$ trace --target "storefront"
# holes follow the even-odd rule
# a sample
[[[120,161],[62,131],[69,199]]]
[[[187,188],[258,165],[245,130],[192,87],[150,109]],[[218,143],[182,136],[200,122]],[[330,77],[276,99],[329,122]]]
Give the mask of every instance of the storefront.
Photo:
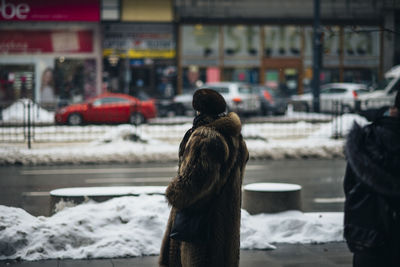
[[[99,23],[100,17],[99,0],[87,0],[83,6],[81,1],[73,0],[53,0],[52,5],[48,5],[48,1],[40,0],[21,0],[17,1],[3,1],[7,6],[0,14],[0,102],[12,102],[20,98],[30,98],[49,108],[53,108],[70,103],[82,101],[101,93],[100,79],[101,57],[99,43],[100,37]]]
[[[220,26],[214,25],[188,24],[180,26],[181,46],[179,61],[179,73],[183,76],[178,82],[183,92],[192,90],[197,86],[207,82],[218,81],[240,81],[256,84],[260,83],[289,95],[300,93],[309,90],[312,77],[312,42],[313,30],[311,26],[277,25],[224,25]],[[324,48],[322,60],[321,83],[340,82],[359,82],[369,84],[377,82],[380,69],[381,39],[380,27],[323,26],[323,44]]]
[[[103,25],[103,62],[104,68],[103,79],[109,91],[126,93],[132,95],[137,96],[144,92],[146,94],[153,97],[170,97],[175,94],[176,84],[176,54],[174,28],[172,24],[168,23],[109,23]]]

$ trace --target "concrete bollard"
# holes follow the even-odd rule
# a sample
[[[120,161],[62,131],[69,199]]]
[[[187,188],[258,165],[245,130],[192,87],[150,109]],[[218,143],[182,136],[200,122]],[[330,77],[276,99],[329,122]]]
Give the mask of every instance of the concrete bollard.
[[[246,210],[251,214],[266,213],[275,213],[290,210],[301,210],[301,186],[296,184],[278,183],[255,183],[243,186],[243,203],[242,208]]]

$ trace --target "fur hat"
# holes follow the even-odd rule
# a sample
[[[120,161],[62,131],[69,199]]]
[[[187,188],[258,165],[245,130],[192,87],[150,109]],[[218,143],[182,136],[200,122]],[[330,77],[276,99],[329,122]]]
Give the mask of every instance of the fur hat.
[[[217,115],[224,112],[226,109],[226,103],[224,99],[221,94],[220,95],[217,91],[210,89],[199,89],[194,93],[193,98],[192,105],[194,109],[195,110],[201,112],[199,113],[203,113],[211,115]]]

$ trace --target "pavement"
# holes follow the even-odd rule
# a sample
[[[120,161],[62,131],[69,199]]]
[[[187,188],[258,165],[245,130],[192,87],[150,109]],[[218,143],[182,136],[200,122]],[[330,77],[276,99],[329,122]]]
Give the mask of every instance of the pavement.
[[[274,250],[241,250],[240,261],[240,267],[264,267],[262,266],[274,267],[352,267],[352,256],[344,242],[334,242],[336,243],[316,244],[274,244],[277,248]],[[4,260],[0,262],[0,267],[6,266],[41,267],[125,267],[156,267],[158,256],[146,256],[144,257],[124,258],[102,259],[75,260],[67,259],[61,259],[37,261],[30,262],[26,261]]]

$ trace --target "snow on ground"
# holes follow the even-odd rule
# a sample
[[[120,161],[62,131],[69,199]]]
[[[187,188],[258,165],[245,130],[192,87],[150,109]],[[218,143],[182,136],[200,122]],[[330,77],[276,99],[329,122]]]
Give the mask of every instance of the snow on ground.
[[[20,99],[14,103],[9,107],[2,111],[2,115],[1,117],[3,122],[20,122],[27,121],[28,117],[28,103],[30,106],[30,113],[29,111],[31,121],[37,122],[41,122],[50,123],[54,122],[54,112],[50,112],[42,108],[31,100],[29,99]]]
[[[67,207],[50,217],[35,217],[18,208],[0,206],[0,260],[9,259],[35,260],[65,258],[79,259],[86,258],[102,258],[153,255],[158,255],[169,212],[169,208],[163,195],[141,195],[137,197],[126,197],[114,198],[108,201],[100,203],[89,201],[74,207]],[[251,215],[242,209],[241,234],[241,249],[275,249],[275,243],[319,243],[341,241],[343,232],[342,225],[343,213],[303,213],[299,211],[291,211],[274,214],[267,214]]]
[[[137,127],[130,125],[106,126],[91,126],[75,127],[61,126],[39,127],[35,128],[35,140],[45,140],[49,137],[59,139],[64,142],[73,142],[64,145],[49,147],[41,147],[37,144],[33,143],[33,149],[28,149],[20,146],[0,145],[0,165],[15,164],[31,165],[48,164],[106,163],[113,162],[125,163],[130,162],[157,162],[177,161],[178,146],[186,130],[190,128],[191,123],[172,125],[154,125],[148,124]],[[358,115],[346,114],[329,122],[323,123],[310,123],[303,121],[295,123],[266,123],[244,124],[242,133],[247,143],[251,158],[256,159],[314,158],[332,158],[343,157],[343,139],[332,139],[339,128],[344,135],[348,132],[355,121],[361,125],[365,125],[367,121]],[[87,142],[83,144],[74,144],[81,136]],[[23,133],[20,134],[23,141]]]

